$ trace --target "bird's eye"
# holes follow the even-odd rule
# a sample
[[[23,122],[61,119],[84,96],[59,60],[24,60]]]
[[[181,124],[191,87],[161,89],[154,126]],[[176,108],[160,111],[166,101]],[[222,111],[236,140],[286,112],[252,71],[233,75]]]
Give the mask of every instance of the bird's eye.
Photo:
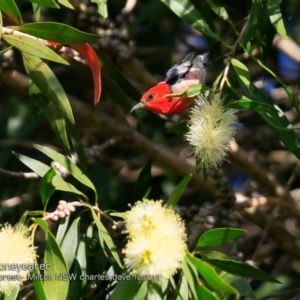
[[[154,94],[149,94],[146,100],[147,101],[149,101],[153,99],[154,98]]]

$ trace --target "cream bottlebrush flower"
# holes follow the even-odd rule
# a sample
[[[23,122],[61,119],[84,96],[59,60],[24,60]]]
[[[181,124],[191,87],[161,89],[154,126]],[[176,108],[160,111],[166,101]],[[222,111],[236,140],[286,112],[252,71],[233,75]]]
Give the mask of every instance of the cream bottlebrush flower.
[[[26,235],[26,230],[12,228],[12,226],[8,224],[0,226],[0,294],[9,294],[11,290],[20,286],[21,286],[23,281],[27,280],[27,275],[29,274],[28,265],[34,264],[36,255],[35,250],[31,242],[31,238]]]
[[[229,149],[229,143],[234,140],[234,136],[236,131],[234,125],[237,121],[237,118],[233,109],[228,109],[223,106],[222,101],[219,94],[215,94],[211,99],[206,99],[202,96],[196,101],[196,105],[192,108],[191,113],[190,120],[188,124],[188,131],[185,136],[186,139],[189,143],[194,152],[195,156],[199,162],[198,167],[202,167],[207,171],[212,168],[216,168],[222,161]]]
[[[171,277],[180,266],[186,252],[186,236],[184,224],[178,215],[170,208],[162,207],[162,201],[156,201],[144,199],[143,201],[138,201],[131,210],[127,213],[127,217],[125,218],[129,239],[125,249],[124,248],[125,257],[124,261],[126,266],[133,274],[151,276],[160,276],[167,279]]]

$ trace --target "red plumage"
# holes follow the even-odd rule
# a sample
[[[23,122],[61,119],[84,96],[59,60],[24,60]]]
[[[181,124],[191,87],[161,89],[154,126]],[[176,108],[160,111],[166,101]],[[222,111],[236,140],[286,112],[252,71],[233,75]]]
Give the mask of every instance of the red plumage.
[[[178,114],[191,106],[194,102],[194,98],[176,97],[167,97],[166,95],[174,93],[181,93],[187,90],[192,84],[201,84],[205,83],[205,77],[206,73],[205,70],[207,54],[199,55],[197,56],[193,53],[189,53],[186,57],[171,68],[167,73],[164,80],[148,90],[148,91],[144,93],[139,103],[132,108],[130,112],[141,107],[162,114]]]

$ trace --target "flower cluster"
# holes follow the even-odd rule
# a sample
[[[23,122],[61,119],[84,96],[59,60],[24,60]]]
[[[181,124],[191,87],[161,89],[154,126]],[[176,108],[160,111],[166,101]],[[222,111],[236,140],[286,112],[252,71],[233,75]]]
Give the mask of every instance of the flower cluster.
[[[190,120],[188,124],[188,131],[185,136],[186,139],[189,143],[194,153],[198,163],[198,167],[202,167],[207,171],[212,168],[216,168],[222,161],[229,149],[229,143],[234,140],[234,135],[236,131],[234,124],[237,123],[237,118],[235,114],[235,110],[225,108],[219,94],[215,94],[212,98],[206,99],[202,96],[199,97],[191,111]]]
[[[34,264],[36,255],[35,250],[32,244],[30,237],[27,236],[26,230],[20,229],[14,229],[10,224],[6,224],[0,227],[0,266],[1,264],[0,273],[0,294],[4,294],[8,295],[13,289],[21,286],[23,281],[27,280],[27,276],[30,271],[25,267],[21,267],[24,266]],[[15,266],[22,266],[19,268],[15,268]]]
[[[178,215],[170,208],[162,207],[162,201],[157,201],[144,199],[143,201],[138,201],[127,214],[125,219],[129,238],[129,240],[124,251],[125,257],[124,261],[127,268],[134,274],[140,275],[159,276],[167,279],[171,277],[180,266],[186,252],[186,236],[184,224]]]

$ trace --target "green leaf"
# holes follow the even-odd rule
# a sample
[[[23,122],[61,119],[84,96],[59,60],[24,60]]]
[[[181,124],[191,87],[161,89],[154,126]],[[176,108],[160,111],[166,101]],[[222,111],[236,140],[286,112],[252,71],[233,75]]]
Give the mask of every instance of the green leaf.
[[[100,54],[101,62],[101,69],[102,73],[116,83],[124,92],[129,97],[138,102],[140,100],[141,96],[141,95],[137,90],[131,83],[120,71],[112,61],[103,53]]]
[[[266,273],[258,269],[239,261],[232,260],[229,257],[222,253],[210,251],[202,251],[200,252],[202,259],[206,261],[212,265],[224,271],[241,277],[252,278],[259,280],[276,283],[281,283],[277,279]]]
[[[138,178],[134,186],[133,199],[134,201],[141,200],[148,197],[149,194],[151,190],[151,178],[152,180],[151,174],[152,160],[149,160],[140,173]]]
[[[255,101],[264,103],[268,105],[272,106],[272,109],[256,109],[257,112],[263,117],[275,134],[295,156],[300,160],[300,145],[297,136],[288,120],[285,115],[279,107],[273,104],[271,99],[261,91],[253,85],[250,81],[250,76],[247,67],[240,62],[235,59],[231,59],[232,64],[236,73],[237,73],[239,82],[242,89],[248,99]]]
[[[244,229],[232,228],[215,228],[217,229],[212,229],[204,233],[198,240],[196,247],[212,247],[219,246],[227,244],[238,237],[242,235],[246,232]]]
[[[50,198],[55,190],[55,188],[52,183],[52,180],[53,178],[56,174],[55,170],[53,168],[49,168],[49,169],[45,175],[42,178],[40,182],[40,187],[39,189],[41,198],[44,208],[45,209]]]
[[[102,77],[103,89],[106,94],[116,103],[122,108],[125,113],[129,113],[129,110],[130,112],[132,106],[125,92],[119,87],[117,82],[116,82],[111,78],[106,75],[106,73],[102,73]]]
[[[227,282],[233,286],[238,292],[238,294],[239,294],[245,297],[255,300],[257,300],[257,298],[254,293],[250,285],[246,279],[244,278],[239,277],[235,275],[227,273],[223,271],[219,274],[226,282]]]
[[[98,7],[98,11],[100,15],[104,18],[107,18],[108,17],[107,8],[107,3],[106,5],[107,0],[91,0],[91,3],[96,3]]]
[[[77,44],[89,43],[97,41],[101,37],[94,34],[89,34],[78,30],[68,25],[52,22],[36,22],[34,23],[30,23],[22,25],[17,28],[21,31],[39,38],[68,45]]]
[[[36,22],[37,21],[40,19],[40,15],[41,7],[40,5],[33,3],[32,2],[33,11],[35,18]]]
[[[201,284],[200,283],[197,287],[197,293],[198,297],[197,299],[214,300],[219,300],[212,292],[203,285]]]
[[[230,293],[237,294],[237,291],[219,276],[213,267],[207,263],[202,260],[196,258],[189,254],[188,253],[187,258],[194,266],[195,266],[199,273],[205,280],[212,289],[216,291],[222,291],[226,293]]]
[[[57,175],[53,178],[52,183],[56,190],[58,190],[73,193],[83,197],[86,202],[88,200],[87,196],[80,191],[71,184],[65,181],[64,180],[63,178],[58,175]]]
[[[194,97],[198,95],[204,91],[211,90],[210,88],[205,86],[201,84],[192,84],[187,90],[180,93],[174,93],[165,95],[164,97],[176,97],[180,96],[189,98]]]
[[[102,249],[108,258],[110,259],[110,254],[111,253],[114,259],[121,268],[122,268],[122,263],[118,254],[116,250],[116,246],[115,246],[111,237],[102,223],[99,219],[99,218],[96,214],[92,208],[91,209],[91,213],[92,211],[93,218],[98,229],[98,233],[99,239]],[[110,253],[109,254],[107,251],[106,246],[108,247]]]
[[[67,273],[67,266],[61,251],[53,235],[49,229],[47,224],[44,220],[40,219],[35,219],[35,223],[41,227],[45,234],[46,241],[46,245],[44,259],[44,263],[46,267],[43,275],[50,279],[44,281],[44,287],[45,293],[48,299],[58,300],[62,300],[66,299],[69,284],[69,280],[59,280],[58,276]]]
[[[78,181],[92,189],[95,193],[95,194],[97,198],[97,193],[95,188],[93,184],[85,174],[67,157],[51,149],[50,148],[35,144],[34,147],[52,159],[60,164],[68,170]]]
[[[76,279],[71,281],[69,290],[68,299],[77,300],[82,299],[82,293],[87,285],[88,281],[86,280],[87,268],[87,259],[89,254],[88,250],[90,246],[90,243],[93,237],[93,230],[94,224],[92,223],[87,230],[81,239],[77,250],[75,262],[72,270],[72,274],[77,274]]]
[[[69,63],[59,55],[41,42],[30,37],[12,34],[6,34],[2,37],[6,42],[15,47],[21,51],[37,57],[45,59],[66,65],[69,65]]]
[[[58,227],[56,235],[56,239],[57,243],[61,246],[62,241],[68,228],[69,223],[70,219],[70,216],[67,217],[62,219],[61,219],[60,223]]]
[[[192,174],[187,174],[174,190],[170,196],[166,204],[166,206],[170,206],[173,207],[176,205],[185,189],[189,182],[192,177]]]
[[[36,299],[45,300],[47,300],[45,293],[43,282],[42,280],[33,280],[33,283],[35,295]],[[40,278],[38,277],[42,274],[40,274],[40,270],[36,269],[34,269],[31,273],[32,276],[36,276],[36,278]],[[36,261],[35,263],[37,263]]]
[[[14,155],[27,166],[40,176],[43,177],[48,171],[51,167],[48,166],[36,160],[26,156],[20,154],[15,152],[13,152]],[[52,180],[52,185],[56,188],[54,189],[58,190],[74,193],[79,195],[86,199],[88,198],[83,194],[83,193],[78,190],[72,185],[71,184],[64,181],[59,175],[55,175]]]
[[[235,31],[235,27],[229,16],[225,7],[223,6],[217,5],[211,0],[206,0],[209,5],[216,15],[217,15],[225,21],[229,23]]]
[[[135,280],[132,278],[129,280],[118,281],[110,297],[110,300],[118,300],[120,299],[125,300],[132,300],[139,290],[143,282]]]
[[[10,292],[8,295],[3,295],[3,299],[1,296],[1,300],[13,300],[17,299],[18,294],[20,289],[18,288],[20,287],[14,287]]]
[[[29,83],[29,94],[31,99],[34,104],[38,109],[38,113],[44,113],[47,107],[50,102],[47,98],[34,83],[30,80]]]
[[[3,13],[15,23],[19,25],[23,23],[21,15],[17,6],[14,0],[1,0],[0,3],[0,10],[4,12]]]
[[[11,152],[22,162],[29,168],[39,175],[41,177],[42,177],[47,173],[50,168],[49,166],[41,162],[31,158],[23,155],[13,151]]]
[[[65,115],[70,121],[71,123],[75,122],[70,104],[64,90],[57,79],[55,75],[51,70],[42,60],[38,58],[22,52],[24,65],[28,74],[30,78],[33,82],[44,94],[49,100],[54,102],[62,111]]]
[[[270,20],[272,24],[276,30],[278,34],[285,38],[288,38],[287,33],[285,29],[284,23],[280,8],[281,0],[274,0],[270,1],[267,1],[267,10]]]
[[[198,285],[198,280],[197,275],[195,271],[195,269],[192,265],[192,269],[189,265],[187,256],[187,254],[182,262],[182,271],[186,280],[187,280],[189,286],[192,294],[195,299],[198,299],[196,290]]]
[[[59,8],[59,4],[58,6],[57,3],[55,1],[51,0],[27,0],[33,3],[36,3],[41,5],[44,6],[52,8]]]
[[[251,10],[249,14],[250,17],[247,29],[241,41],[242,45],[243,43],[244,45],[254,37],[257,30],[261,24],[265,17],[266,19],[267,17],[266,12],[265,1],[257,0],[253,0]]]
[[[250,100],[250,99],[244,96],[241,96],[241,100],[227,104],[226,107],[231,108],[250,109],[262,110],[265,109],[273,109],[274,107],[275,106],[271,105],[261,102],[255,101]]]
[[[70,271],[72,265],[75,258],[75,256],[77,248],[79,241],[79,227],[80,217],[77,217],[72,223],[72,224],[66,234],[61,244],[61,250],[64,257],[67,265],[68,271]]]
[[[3,22],[2,13],[0,9],[0,39],[2,36],[2,32]],[[2,49],[1,53],[3,51]]]
[[[251,53],[248,55],[255,61],[265,70],[270,74],[281,84],[295,108],[299,117],[300,117],[300,110],[298,102],[295,98],[294,94],[291,92],[289,88],[277,75],[258,59],[252,55],[251,56]]]
[[[205,16],[201,14],[191,2],[192,1],[186,0],[171,0],[173,1],[166,0],[162,0],[162,2],[168,6],[171,10],[183,20],[189,24],[194,28],[206,35],[211,37],[216,40],[221,41],[220,37],[215,33],[215,29],[211,27],[211,26],[205,18]]]
[[[67,127],[68,135],[70,138],[72,144],[78,156],[79,162],[82,169],[86,174],[88,169],[87,167],[86,156],[83,145],[82,144],[80,134],[77,129],[76,126],[67,122]]]
[[[74,9],[73,5],[67,0],[57,0],[57,2],[70,9]]]
[[[55,135],[58,139],[63,147],[64,150],[69,156],[71,152],[71,149],[68,138],[67,127],[67,122],[64,115],[58,106],[53,103],[54,102],[49,102],[44,114],[48,121]]]

